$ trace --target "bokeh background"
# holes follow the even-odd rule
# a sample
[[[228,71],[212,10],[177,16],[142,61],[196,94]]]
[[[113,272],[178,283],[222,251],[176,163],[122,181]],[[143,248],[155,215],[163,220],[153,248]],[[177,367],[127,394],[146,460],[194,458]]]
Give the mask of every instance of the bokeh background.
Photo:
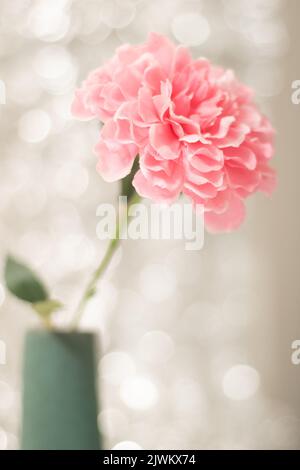
[[[66,325],[79,298],[83,284],[105,250],[105,243],[96,239],[96,209],[99,203],[112,201],[117,197],[118,185],[104,183],[96,172],[92,150],[98,130],[96,124],[74,122],[69,114],[73,91],[87,73],[111,56],[118,44],[143,42],[149,31],[163,32],[176,41],[190,46],[194,56],[205,56],[226,67],[233,67],[240,78],[256,89],[258,102],[271,119],[277,131],[277,150],[274,164],[279,173],[279,187],[271,200],[259,195],[249,200],[247,221],[239,231],[226,235],[206,235],[204,248],[198,252],[186,252],[183,241],[125,241],[100,286],[98,294],[90,303],[81,327],[99,331],[99,391],[101,398],[99,425],[104,435],[106,448],[185,449],[193,448],[210,449],[300,448],[300,367],[291,364],[291,342],[300,338],[299,187],[300,162],[298,152],[300,107],[291,103],[291,82],[300,78],[300,65],[298,57],[300,4],[297,0],[107,0],[0,0],[0,78],[6,86],[6,104],[0,104],[0,214],[1,266],[8,251],[27,261],[43,275],[54,296],[64,301],[67,307],[56,319],[57,325]],[[29,309],[6,294],[2,278],[0,286],[0,339],[6,347],[6,363],[0,365],[0,449],[17,449],[19,445],[22,344],[27,329],[39,326],[39,321]]]

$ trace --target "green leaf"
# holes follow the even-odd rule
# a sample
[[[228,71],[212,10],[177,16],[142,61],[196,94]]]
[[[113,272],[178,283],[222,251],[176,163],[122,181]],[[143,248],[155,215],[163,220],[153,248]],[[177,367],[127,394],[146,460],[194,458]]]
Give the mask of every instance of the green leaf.
[[[48,299],[48,294],[41,280],[34,274],[32,270],[9,255],[6,259],[4,276],[7,288],[12,294],[18,298],[31,303],[41,302]]]
[[[63,307],[62,303],[56,300],[44,300],[46,301],[37,302],[32,304],[32,307],[38,315],[44,318],[51,316],[51,314]]]
[[[127,196],[128,200],[134,195],[135,191],[135,189],[132,184],[133,179],[135,175],[139,168],[139,160],[138,156],[137,156],[134,161],[130,174],[121,180],[121,196]]]

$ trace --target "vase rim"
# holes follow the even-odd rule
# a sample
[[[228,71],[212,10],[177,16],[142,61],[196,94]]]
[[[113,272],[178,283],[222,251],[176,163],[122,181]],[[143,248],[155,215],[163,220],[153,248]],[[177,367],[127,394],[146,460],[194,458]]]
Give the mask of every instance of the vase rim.
[[[27,330],[26,335],[48,336],[68,336],[93,337],[97,336],[97,332],[91,330],[91,331],[64,330],[60,329],[56,329],[50,330],[39,328],[32,328],[32,329]]]

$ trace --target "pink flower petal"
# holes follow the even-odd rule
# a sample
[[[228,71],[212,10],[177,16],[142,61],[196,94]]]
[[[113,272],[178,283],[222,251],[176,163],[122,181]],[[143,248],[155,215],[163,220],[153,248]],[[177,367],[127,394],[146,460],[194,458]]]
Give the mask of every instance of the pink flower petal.
[[[150,143],[157,153],[163,157],[167,159],[173,159],[178,158],[179,153],[180,149],[179,142],[170,125],[168,124],[153,124],[150,129],[149,139]]]
[[[72,103],[71,107],[71,111],[74,117],[79,119],[82,120],[89,120],[95,117],[95,114],[91,112],[91,111],[86,105],[84,101],[85,97],[83,90],[79,89],[75,91],[75,97]]]
[[[227,207],[226,211],[220,214],[211,211],[205,213],[205,225],[208,231],[213,233],[222,232],[229,232],[236,229],[241,225],[244,220],[245,216],[245,207],[243,202],[239,198],[232,196]]]
[[[244,145],[237,148],[231,147],[224,149],[224,154],[225,160],[229,160],[231,164],[235,164],[238,166],[244,167],[250,170],[254,170],[257,164],[257,160],[254,152],[250,148]]]
[[[177,46],[164,36],[152,32],[145,43],[140,45],[125,45],[120,47],[113,58],[91,73],[76,92],[72,107],[73,114],[80,119],[97,119],[104,123],[96,150],[99,157],[98,170],[107,181],[114,181],[122,178],[130,172],[135,157],[138,153],[140,169],[133,180],[136,190],[143,196],[158,201],[172,202],[182,192],[189,196],[193,202],[205,206],[207,226],[214,231],[223,230],[227,231],[239,226],[245,214],[243,200],[253,193],[260,190],[270,195],[276,184],[276,174],[269,164],[274,152],[274,131],[269,121],[260,111],[253,99],[253,92],[236,78],[233,72],[213,65],[206,59],[193,59],[189,51],[183,46]]]
[[[112,145],[110,143],[100,140],[96,146],[95,151],[99,158],[97,166],[97,169],[105,181],[110,182],[116,181],[125,177],[130,173],[137,151],[135,144],[124,145],[126,144]]]
[[[154,201],[160,203],[171,203],[175,201],[178,196],[178,191],[170,191],[170,189],[166,187],[162,187],[155,185],[147,178],[143,174],[140,170],[135,174],[133,181],[133,185],[140,196],[143,197],[149,198]]]

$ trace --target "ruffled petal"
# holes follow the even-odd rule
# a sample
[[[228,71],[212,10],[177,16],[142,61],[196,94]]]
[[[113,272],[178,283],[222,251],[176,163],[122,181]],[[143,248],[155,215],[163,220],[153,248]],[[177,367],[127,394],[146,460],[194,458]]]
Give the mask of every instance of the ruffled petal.
[[[208,231],[213,233],[222,232],[229,232],[236,229],[241,225],[245,218],[245,208],[244,204],[242,200],[233,195],[228,202],[228,205],[225,211],[221,213],[217,213],[212,211],[205,213],[205,225]]]

